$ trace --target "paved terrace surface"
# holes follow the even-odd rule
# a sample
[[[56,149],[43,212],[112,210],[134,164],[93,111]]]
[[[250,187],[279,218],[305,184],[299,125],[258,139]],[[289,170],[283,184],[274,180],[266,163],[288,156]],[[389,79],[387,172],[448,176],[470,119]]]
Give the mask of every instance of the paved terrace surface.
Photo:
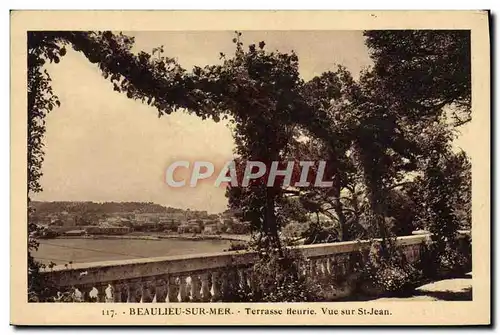
[[[447,279],[438,281],[424,285],[416,289],[416,291],[414,295],[410,297],[400,297],[402,298],[395,297],[373,299],[373,301],[382,301],[380,302],[389,301],[465,301],[472,300],[472,273],[468,273],[464,277],[460,278]]]

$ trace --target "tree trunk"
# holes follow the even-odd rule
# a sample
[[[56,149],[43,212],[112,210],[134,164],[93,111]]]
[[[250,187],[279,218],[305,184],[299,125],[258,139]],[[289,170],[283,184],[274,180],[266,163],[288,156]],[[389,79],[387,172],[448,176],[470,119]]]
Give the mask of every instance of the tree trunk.
[[[340,186],[338,185],[334,185],[334,195],[333,206],[338,218],[339,222],[340,233],[339,237],[340,241],[344,241],[349,239],[349,235],[346,228],[346,219],[343,210],[343,206],[341,201],[340,200]]]
[[[381,192],[382,186],[379,168],[376,160],[378,152],[374,151],[369,148],[364,148],[358,144],[357,149],[360,157],[360,165],[367,190],[367,195],[370,207],[369,210],[371,215],[370,216],[373,221],[373,225],[376,231],[376,237],[380,237],[382,240],[382,251],[383,255],[388,256],[389,248],[387,237],[389,236],[389,233],[385,223],[385,219],[383,203],[383,195]]]
[[[265,215],[264,226],[270,242],[270,246],[277,249],[281,257],[282,255],[281,244],[279,238],[277,220],[275,210],[275,200],[277,193],[274,187],[266,187],[266,202]]]
[[[389,235],[389,232],[385,223],[385,218],[384,211],[382,203],[382,196],[379,191],[379,189],[376,185],[376,183],[368,183],[368,193],[370,205],[370,210],[372,213],[372,219],[374,220],[374,224],[377,230],[377,234],[382,240],[381,247],[382,245],[382,257],[389,257],[389,250],[391,241],[388,239]]]

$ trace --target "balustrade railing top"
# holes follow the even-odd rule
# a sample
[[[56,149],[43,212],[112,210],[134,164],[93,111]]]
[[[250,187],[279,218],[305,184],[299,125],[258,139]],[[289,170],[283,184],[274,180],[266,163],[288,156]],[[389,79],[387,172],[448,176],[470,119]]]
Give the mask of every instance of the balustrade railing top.
[[[48,282],[62,290],[75,289],[88,291],[97,288],[100,293],[98,301],[146,301],[154,299],[158,301],[217,301],[224,288],[227,269],[233,269],[238,272],[238,280],[242,286],[251,286],[249,278],[252,265],[258,260],[259,256],[257,252],[251,251],[232,251],[224,252],[135,259],[73,264],[65,266],[57,266],[51,269],[45,269],[42,274]],[[320,272],[324,275],[332,274],[342,268],[346,271],[346,265],[339,265],[348,261],[350,254],[369,248],[373,241],[364,240],[321,244],[305,245],[294,247],[305,258],[314,263],[307,271],[312,271],[317,274],[316,266],[321,268]],[[398,237],[395,242],[404,248],[406,254],[410,261],[415,261],[420,256],[420,247],[423,242],[430,238],[430,234],[423,234]],[[164,294],[160,294],[157,287],[166,287]],[[153,284],[154,288],[148,291],[147,287],[151,283],[161,283]],[[112,288],[113,293],[104,293],[108,288]],[[128,289],[126,294],[121,291],[124,286]],[[461,235],[469,232],[460,232]],[[146,293],[152,290],[150,294]]]

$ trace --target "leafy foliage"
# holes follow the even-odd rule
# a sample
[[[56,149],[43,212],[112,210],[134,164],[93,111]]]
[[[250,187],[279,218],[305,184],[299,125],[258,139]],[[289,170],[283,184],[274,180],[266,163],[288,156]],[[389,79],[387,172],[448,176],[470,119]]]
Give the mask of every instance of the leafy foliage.
[[[263,256],[253,267],[254,279],[256,282],[256,290],[251,296],[250,301],[267,302],[303,302],[320,301],[322,297],[318,296],[321,290],[317,283],[314,279],[305,277],[300,273],[299,264],[304,264],[305,260],[300,253],[293,249],[284,249],[283,253],[272,251],[266,252]]]
[[[465,238],[461,238],[453,241],[456,243],[447,243],[441,244],[435,241],[429,241],[424,247],[419,266],[422,271],[427,278],[436,279],[447,278],[462,275],[472,270],[471,248],[470,239]]]
[[[395,248],[391,249],[392,255],[386,258],[386,254],[382,252],[382,246],[378,243],[373,243],[368,256],[368,260],[362,264],[362,281],[387,294],[407,294],[412,292],[416,287],[422,283],[423,273],[419,269],[408,262],[407,261],[399,248]]]
[[[453,104],[454,108],[453,117],[457,126],[471,120],[471,62],[470,31],[464,30],[404,30],[392,31],[368,31],[364,33],[367,39],[366,43],[371,51],[371,56],[375,63],[374,71],[380,79],[382,89],[392,93],[392,98],[389,102],[395,109],[414,111],[415,121],[429,116],[434,118],[442,113],[444,106]]]
[[[103,76],[113,84],[114,90],[155,107],[160,116],[184,109],[203,118],[230,120],[236,145],[235,152],[240,162],[259,160],[269,167],[271,161],[300,160],[324,160],[328,162],[325,177],[333,182],[332,188],[318,189],[310,187],[286,190],[278,183],[269,188],[263,182],[264,178],[252,181],[248,187],[228,187],[229,205],[260,234],[259,248],[278,251],[278,255],[268,257],[262,271],[276,270],[285,276],[277,282],[265,282],[274,292],[265,299],[288,299],[287,286],[305,289],[288,262],[280,241],[279,231],[292,221],[312,222],[305,234],[308,243],[378,237],[383,237],[382,254],[386,265],[374,268],[374,273],[393,274],[395,289],[408,280],[407,269],[395,261],[391,236],[407,233],[416,226],[424,226],[434,233],[438,255],[450,254],[445,250],[456,250],[455,232],[458,227],[470,227],[470,162],[464,153],[452,153],[450,145],[454,135],[449,123],[449,113],[455,126],[470,121],[470,33],[466,31],[409,31],[368,31],[364,33],[375,66],[363,72],[358,81],[343,67],[324,73],[306,82],[299,76],[299,59],[294,52],[266,51],[264,41],[244,48],[239,31],[234,34],[235,53],[231,57],[221,54],[222,65],[195,66],[191,72],[184,69],[172,58],[165,56],[163,45],[151,52],[132,53],[133,38],[109,31],[89,32],[28,32],[28,195],[41,191],[45,116],[61,103],[52,90],[50,74],[43,67],[46,61],[58,63],[70,47],[81,52],[101,70]],[[29,255],[30,288],[41,289],[37,277],[40,265]],[[29,216],[29,234],[34,237],[33,207],[30,203]],[[319,222],[319,214],[330,219],[328,227]],[[38,248],[36,240],[29,238],[29,251]]]

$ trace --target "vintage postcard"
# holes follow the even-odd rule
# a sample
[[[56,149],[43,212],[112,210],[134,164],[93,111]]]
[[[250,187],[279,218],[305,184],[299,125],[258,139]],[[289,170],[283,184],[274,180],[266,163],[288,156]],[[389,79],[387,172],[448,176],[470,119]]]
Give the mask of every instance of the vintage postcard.
[[[11,324],[23,325],[490,325],[490,61],[489,12],[481,11],[11,11]]]

